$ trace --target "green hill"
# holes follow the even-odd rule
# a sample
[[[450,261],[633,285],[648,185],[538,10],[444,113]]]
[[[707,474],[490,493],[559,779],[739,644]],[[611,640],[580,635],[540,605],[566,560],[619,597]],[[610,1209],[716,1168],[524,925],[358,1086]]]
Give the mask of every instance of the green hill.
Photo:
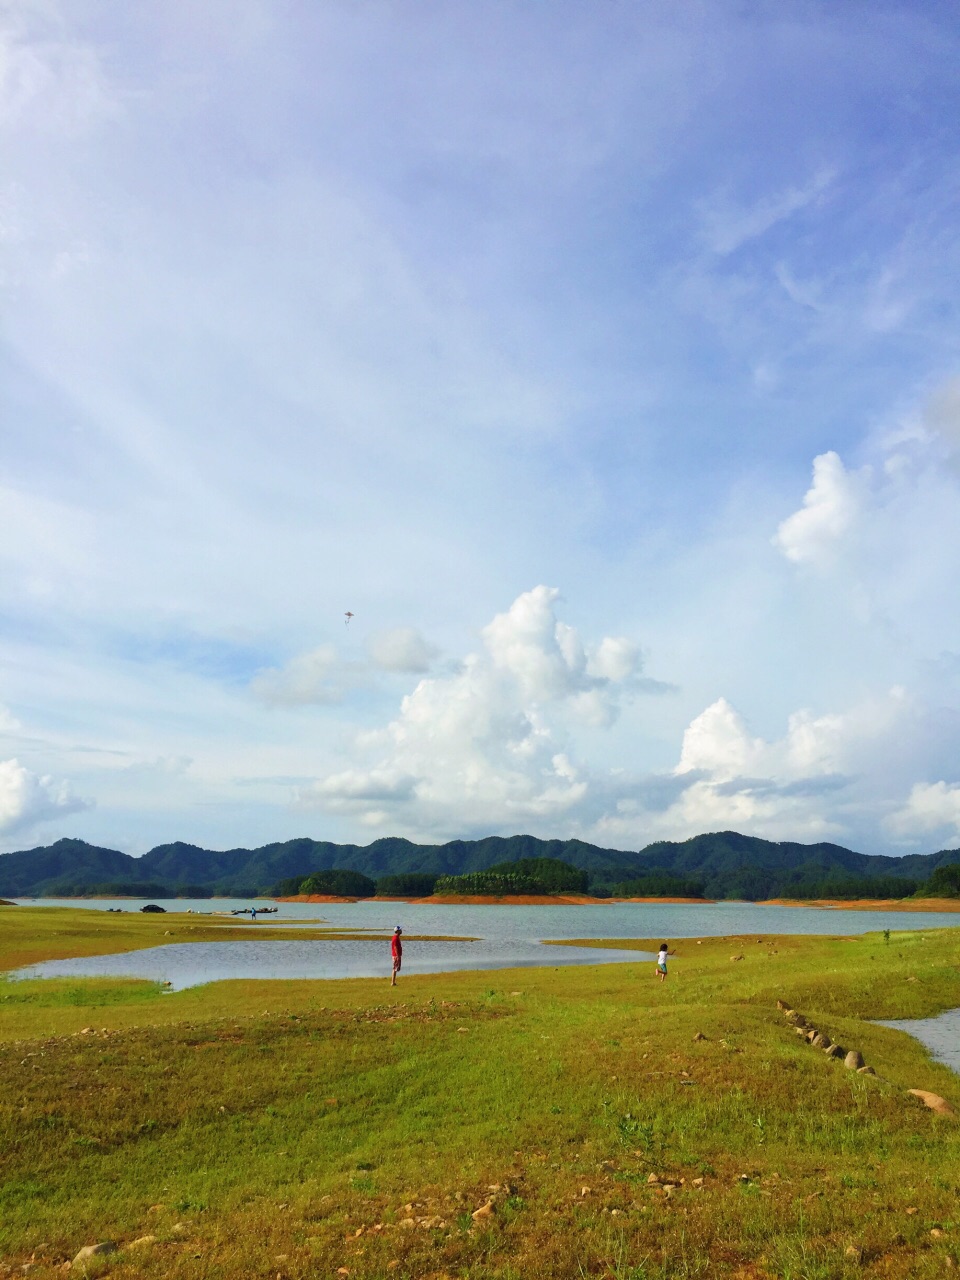
[[[398,837],[385,837],[365,846],[300,838],[249,849],[209,850],[183,842],[160,845],[138,858],[72,838],[54,844],[0,855],[0,897],[63,896],[103,893],[251,896],[292,878],[332,870],[359,872],[374,882],[399,875],[458,876],[488,871],[495,867],[546,859],[566,863],[586,873],[590,890],[605,892],[635,885],[683,888],[716,898],[907,896],[924,884],[936,868],[960,862],[960,849],[894,857],[862,854],[831,843],[773,842],[728,831],[701,835],[682,842],[659,841],[636,852],[603,848],[578,840],[543,840],[526,834],[423,846]]]

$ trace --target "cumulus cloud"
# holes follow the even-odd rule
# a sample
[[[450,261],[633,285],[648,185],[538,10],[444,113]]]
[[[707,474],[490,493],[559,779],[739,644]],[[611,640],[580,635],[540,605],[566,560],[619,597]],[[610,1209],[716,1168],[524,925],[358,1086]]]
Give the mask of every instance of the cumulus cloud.
[[[78,812],[91,807],[90,802],[75,796],[65,782],[56,782],[49,776],[39,776],[26,768],[15,758],[0,762],[0,835],[11,835],[46,820]]]
[[[820,564],[829,559],[855,524],[862,504],[865,474],[847,471],[837,452],[830,451],[815,458],[813,465],[813,481],[803,500],[803,506],[780,524],[773,543],[794,563]]]
[[[952,785],[941,780],[935,783],[918,783],[914,785],[904,806],[888,818],[888,827],[895,835],[908,836],[918,832],[942,832],[945,836],[954,837],[960,836],[960,785]]]
[[[400,627],[378,633],[370,640],[370,653],[373,664],[387,672],[420,674],[428,672],[439,653],[436,647],[428,643],[416,629],[408,627]]]
[[[426,677],[403,700],[397,718],[357,744],[379,757],[371,766],[333,773],[298,792],[297,803],[351,814],[370,825],[389,819],[399,826],[460,832],[576,815],[589,801],[596,779],[573,757],[568,744],[571,725],[609,726],[615,719],[623,700],[635,690],[641,666],[639,649],[627,639],[607,637],[594,647],[584,642],[576,630],[556,618],[559,591],[540,585],[520,596],[482,630],[482,650],[467,657],[455,673]]]

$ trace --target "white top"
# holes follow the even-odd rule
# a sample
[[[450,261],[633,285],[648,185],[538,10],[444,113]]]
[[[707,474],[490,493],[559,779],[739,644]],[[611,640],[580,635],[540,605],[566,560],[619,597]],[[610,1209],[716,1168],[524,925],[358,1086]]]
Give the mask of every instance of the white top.
[[[658,954],[658,964],[666,964],[668,955],[668,951],[666,947],[662,947]]]

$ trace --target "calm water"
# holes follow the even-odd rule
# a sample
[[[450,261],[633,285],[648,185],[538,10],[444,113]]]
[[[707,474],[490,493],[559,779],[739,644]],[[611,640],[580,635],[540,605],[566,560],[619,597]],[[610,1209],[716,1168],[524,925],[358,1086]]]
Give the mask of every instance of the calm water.
[[[960,1072],[960,1008],[944,1012],[934,1018],[884,1021],[877,1024],[906,1032],[917,1039],[929,1049],[935,1059]]]
[[[317,940],[269,941],[270,930],[278,925],[325,926],[384,934],[400,923],[406,934],[445,935],[458,939],[451,942],[409,942],[404,949],[404,974],[536,966],[653,961],[646,953],[543,946],[544,939],[657,937],[674,941],[712,936],[762,937],[780,933],[850,935],[882,930],[960,927],[960,914],[875,912],[760,906],[748,903],[688,904],[603,904],[579,906],[439,905],[360,902],[323,904],[283,903],[276,916],[236,918],[250,934],[250,940],[170,944],[126,954],[53,961],[20,970],[18,976],[133,976],[168,982],[176,989],[227,978],[313,978],[380,977],[389,972],[389,950],[384,940],[333,942],[318,932]],[[166,902],[168,915],[156,922],[174,928],[187,910],[206,915],[228,913],[233,907],[249,907],[250,900],[180,900]],[[138,910],[145,900],[41,900],[27,904],[39,908],[58,905],[100,910],[119,905],[126,911]],[[675,963],[683,966],[683,948]]]

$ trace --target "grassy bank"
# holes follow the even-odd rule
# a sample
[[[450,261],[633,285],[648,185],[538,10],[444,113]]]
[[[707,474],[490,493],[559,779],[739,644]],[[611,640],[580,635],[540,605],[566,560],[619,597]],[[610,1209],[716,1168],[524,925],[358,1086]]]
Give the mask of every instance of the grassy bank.
[[[611,1277],[620,1280],[705,1276],[804,1278],[944,1276],[960,1261],[960,1121],[934,1114],[905,1091],[916,1086],[945,1096],[960,1112],[960,1081],[908,1037],[863,1019],[926,1015],[960,1004],[960,929],[848,939],[742,938],[680,943],[666,984],[653,981],[650,964],[405,977],[394,992],[384,982],[228,982],[171,994],[142,981],[0,982],[0,1253],[12,1266],[32,1259],[42,1279],[84,1245],[109,1238],[123,1248],[88,1265],[88,1273],[128,1277],[457,1277]],[[170,915],[152,921],[81,911],[5,908],[0,911],[0,966],[181,940],[179,926],[250,939],[251,927],[208,924]],[[775,1005],[785,997],[847,1047],[860,1049],[880,1078],[861,1077],[798,1040]]]

